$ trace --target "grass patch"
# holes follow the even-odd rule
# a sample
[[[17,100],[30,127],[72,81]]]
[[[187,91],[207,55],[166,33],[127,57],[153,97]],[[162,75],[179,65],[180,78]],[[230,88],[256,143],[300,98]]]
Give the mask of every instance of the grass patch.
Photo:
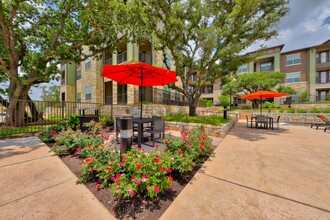
[[[173,115],[172,114],[164,116],[161,117],[167,121],[180,122],[196,123],[218,126],[222,125],[228,122],[230,120],[226,119],[225,119],[221,116],[214,115],[210,116],[189,116],[185,114],[177,114]]]
[[[32,133],[40,131],[46,127],[44,126],[30,126],[26,127],[20,127],[0,128],[0,138],[4,138],[14,136],[19,136],[24,133]]]

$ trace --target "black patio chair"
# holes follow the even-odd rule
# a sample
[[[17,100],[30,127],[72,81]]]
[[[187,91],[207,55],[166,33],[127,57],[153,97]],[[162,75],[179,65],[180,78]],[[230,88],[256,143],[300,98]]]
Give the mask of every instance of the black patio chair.
[[[157,139],[165,138],[165,120],[159,118],[155,118],[153,122],[153,125],[151,129],[146,130],[146,132],[151,134],[151,137],[153,142],[152,147],[154,147],[155,141]],[[159,137],[157,138],[155,138],[156,133],[157,134],[159,134]],[[160,141],[159,143],[161,143]]]
[[[253,120],[251,117],[250,121],[248,115],[246,115],[246,118],[247,122],[246,126],[249,127],[249,122],[250,124],[250,128],[254,127],[253,126],[253,121],[255,123],[256,122],[254,118]]]
[[[264,128],[268,129],[269,121],[268,117],[264,116],[258,116],[256,120],[256,127],[259,128]]]

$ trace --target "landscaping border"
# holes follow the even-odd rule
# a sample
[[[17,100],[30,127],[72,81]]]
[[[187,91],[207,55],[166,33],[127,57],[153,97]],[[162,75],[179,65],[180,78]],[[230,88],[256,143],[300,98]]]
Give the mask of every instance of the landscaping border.
[[[220,126],[206,125],[199,124],[195,123],[185,122],[172,122],[166,121],[165,125],[165,129],[167,130],[180,131],[190,131],[197,127],[202,125],[205,129],[205,133],[210,136],[217,137],[224,137],[231,129],[236,123],[238,120],[238,114],[236,113],[229,113],[230,117],[230,121],[229,122],[225,124]]]

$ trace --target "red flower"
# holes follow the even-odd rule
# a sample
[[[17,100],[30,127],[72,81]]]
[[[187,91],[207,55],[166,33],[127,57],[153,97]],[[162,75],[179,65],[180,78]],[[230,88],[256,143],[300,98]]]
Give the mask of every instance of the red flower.
[[[97,182],[100,183],[101,181],[99,178]]]
[[[200,149],[202,150],[203,149],[205,145],[204,142],[200,142]]]
[[[112,163],[115,161],[112,159],[109,161]]]
[[[87,158],[85,160],[84,159],[85,163],[89,164],[94,161],[94,157],[91,157]]]
[[[136,167],[139,169],[141,169],[143,167],[139,164],[141,163],[137,163]]]
[[[173,171],[169,168],[166,168],[167,172],[170,173]]]
[[[167,146],[164,150],[166,153],[168,150]]]
[[[160,172],[164,172],[166,170],[164,168],[160,168]]]
[[[122,160],[120,163],[121,167],[124,163]]]
[[[146,182],[147,176],[148,175],[144,174],[142,176],[142,182]]]
[[[112,176],[111,179],[112,182],[115,178],[115,176]]]
[[[116,179],[115,183],[118,185],[120,182],[120,180],[118,179]]]
[[[133,175],[130,177],[133,179],[135,179],[135,176]]]
[[[109,167],[108,170],[110,172],[112,172],[113,168],[111,167]]]
[[[178,156],[179,155],[184,151],[180,149],[178,152]]]
[[[101,185],[100,184],[96,184],[96,188],[99,189],[101,188]]]
[[[173,180],[172,176],[170,176],[168,177],[170,181],[174,181]]]
[[[121,176],[121,174],[116,174],[116,179],[119,179]]]
[[[154,192],[158,193],[160,190],[158,186],[155,186],[154,188]]]

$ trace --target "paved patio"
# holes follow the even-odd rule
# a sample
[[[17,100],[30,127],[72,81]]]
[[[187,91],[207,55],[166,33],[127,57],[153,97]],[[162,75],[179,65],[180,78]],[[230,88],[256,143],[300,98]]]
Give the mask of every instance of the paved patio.
[[[215,155],[209,160],[180,194],[160,219],[330,219],[330,132],[325,132],[307,127],[289,126],[281,126],[280,130],[267,130],[246,128],[245,121],[240,121],[224,139],[215,151]]]
[[[76,177],[58,157],[54,157],[52,153],[49,152],[49,148],[36,137],[31,137],[27,138],[21,138],[0,140],[0,219],[92,219],[115,219],[83,184],[76,185]]]
[[[213,145],[219,145],[215,153],[180,194],[164,214],[161,219],[330,219],[330,132],[325,132],[307,127],[287,126],[281,126],[280,131],[245,128],[245,121],[240,121],[224,139],[218,138],[213,139]],[[0,219],[110,219],[114,218],[84,185],[75,185],[77,178],[57,157],[53,157],[48,147],[35,137],[0,140]],[[172,132],[174,136],[179,136],[179,132]]]

